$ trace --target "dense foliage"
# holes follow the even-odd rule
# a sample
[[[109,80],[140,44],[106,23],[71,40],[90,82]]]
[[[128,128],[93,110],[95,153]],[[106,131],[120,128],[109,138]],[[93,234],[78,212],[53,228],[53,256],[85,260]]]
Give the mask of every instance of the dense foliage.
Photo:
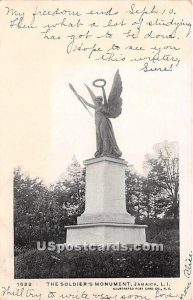
[[[138,175],[130,165],[126,172],[126,198],[127,210],[139,220],[144,217],[148,218],[171,218],[177,220],[179,216],[179,167],[178,148],[176,143],[172,143],[164,142],[164,143],[155,145],[153,155],[146,155],[144,164],[145,176]]]
[[[143,251],[145,250],[127,252],[113,251],[109,252],[97,251],[65,251],[56,255],[49,251],[40,252],[36,249],[29,251],[23,255],[16,257],[15,266],[15,278],[85,278],[116,278],[165,277],[180,277],[179,268],[179,251],[176,249],[166,249],[162,252]]]
[[[32,179],[23,173],[20,167],[14,170],[14,220],[15,252],[17,254],[27,250],[24,248],[32,248],[36,247],[36,242],[41,240],[48,241],[53,240],[57,242],[64,241],[65,239],[65,232],[64,225],[76,224],[77,215],[80,215],[84,209],[84,199],[85,179],[84,170],[82,170],[79,163],[74,159],[68,171],[68,177],[60,180],[54,185],[48,187],[38,178]]]

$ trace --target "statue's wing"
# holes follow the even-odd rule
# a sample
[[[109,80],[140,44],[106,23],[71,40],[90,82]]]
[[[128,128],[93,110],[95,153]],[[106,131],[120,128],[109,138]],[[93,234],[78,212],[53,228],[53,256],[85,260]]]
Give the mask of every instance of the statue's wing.
[[[121,113],[122,109],[122,98],[120,97],[122,90],[122,83],[121,78],[119,72],[119,71],[118,69],[114,77],[113,84],[111,90],[111,91],[108,98],[108,106],[109,116],[110,118],[114,118],[118,117]]]

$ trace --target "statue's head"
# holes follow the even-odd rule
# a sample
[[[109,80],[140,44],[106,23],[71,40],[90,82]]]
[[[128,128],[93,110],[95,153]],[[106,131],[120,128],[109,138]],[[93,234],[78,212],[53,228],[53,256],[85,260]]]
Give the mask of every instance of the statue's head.
[[[101,103],[102,105],[103,100],[102,96],[97,96],[95,99],[96,103],[100,105]]]

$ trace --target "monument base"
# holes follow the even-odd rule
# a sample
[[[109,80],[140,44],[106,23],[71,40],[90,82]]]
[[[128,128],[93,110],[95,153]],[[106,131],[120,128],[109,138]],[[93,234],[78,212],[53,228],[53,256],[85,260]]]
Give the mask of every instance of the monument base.
[[[107,244],[111,243],[112,244],[118,243],[125,244],[142,244],[146,243],[146,236],[145,231],[146,225],[126,224],[106,223],[102,223],[89,224],[85,224],[66,226],[67,230],[67,234],[66,243],[69,244],[76,244],[81,245],[86,243],[91,244]]]
[[[100,158],[95,158],[84,161],[86,168],[86,190],[85,211],[81,216],[77,218],[77,225],[70,226],[66,226],[67,230],[67,235],[66,244],[82,244],[86,243],[97,244],[107,244],[109,243],[114,244],[118,243],[125,244],[142,244],[146,243],[145,225],[135,225],[135,218],[126,212],[125,189],[125,171],[127,163],[124,159],[108,157],[98,157]]]

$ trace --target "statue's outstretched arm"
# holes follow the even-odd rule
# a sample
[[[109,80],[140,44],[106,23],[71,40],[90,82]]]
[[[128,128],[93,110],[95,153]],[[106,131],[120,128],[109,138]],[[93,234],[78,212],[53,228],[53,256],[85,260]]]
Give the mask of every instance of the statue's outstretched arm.
[[[94,109],[96,109],[96,106],[91,104],[85,100],[82,96],[79,96],[80,99],[88,106]]]
[[[104,85],[102,88],[104,102],[104,106],[107,108],[108,108],[108,104],[106,96],[106,91],[105,93]]]
[[[96,104],[95,99],[96,97],[92,90],[91,91],[90,87],[88,87],[85,83],[86,88],[87,88],[92,100],[94,104],[95,106]]]

